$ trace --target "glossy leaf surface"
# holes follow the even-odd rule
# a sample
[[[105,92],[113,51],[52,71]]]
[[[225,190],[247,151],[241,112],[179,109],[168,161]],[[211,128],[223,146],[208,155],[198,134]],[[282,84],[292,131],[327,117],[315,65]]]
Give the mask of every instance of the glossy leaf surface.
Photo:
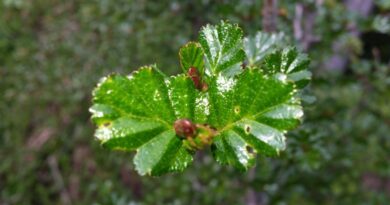
[[[92,119],[97,124],[96,137],[101,141],[103,146],[112,149],[116,149],[130,151],[135,150],[137,153],[134,159],[137,171],[141,174],[159,175],[171,171],[179,171],[184,169],[192,160],[192,155],[183,148],[181,140],[176,136],[171,126],[176,118],[192,118],[194,115],[194,106],[195,100],[194,89],[191,81],[184,76],[171,77],[167,79],[152,67],[144,67],[134,73],[130,76],[111,75],[103,79],[99,86],[94,90],[93,97],[94,104],[90,110],[93,114]]]
[[[232,76],[240,72],[242,63],[245,58],[245,53],[243,49],[243,32],[241,28],[236,25],[224,22],[222,22],[216,26],[208,25],[203,27],[200,33],[199,41],[205,53],[205,57],[206,66],[207,70],[210,75],[215,75],[221,72],[227,76]]]
[[[258,31],[255,36],[249,36],[244,38],[244,48],[247,58],[249,65],[249,66],[253,66],[258,65],[263,60],[266,55],[274,51],[278,48],[279,48],[285,43],[284,34],[282,33],[272,33],[272,34]]]
[[[296,49],[278,50],[264,56],[253,53],[249,55],[256,62],[262,58],[261,67],[253,66],[243,69],[241,65],[245,56],[243,49],[242,32],[238,26],[223,22],[218,25],[204,27],[200,35],[200,44],[192,42],[184,46],[179,53],[181,65],[185,74],[167,77],[154,66],[143,67],[128,76],[114,74],[102,79],[93,93],[92,119],[97,126],[95,135],[105,148],[137,152],[134,158],[135,169],[142,175],[159,175],[169,172],[181,171],[192,162],[194,152],[211,144],[213,155],[218,162],[232,165],[238,169],[245,170],[254,165],[256,154],[271,156],[276,155],[285,148],[285,133],[299,125],[303,113],[299,99],[295,94],[303,83],[307,82],[308,78],[302,78],[301,74],[306,71],[308,60],[300,55]],[[194,124],[195,133],[188,136],[180,136],[174,128],[174,123],[183,119]],[[206,68],[206,76],[199,76],[208,89],[197,89],[193,80],[187,72],[190,66],[201,70]]]
[[[283,80],[289,80],[295,82],[298,88],[302,88],[306,86],[309,82],[311,78],[311,72],[306,69],[310,65],[310,61],[306,55],[299,53],[297,49],[292,47],[288,47],[282,50],[280,49],[266,56],[263,63],[262,68],[266,73],[275,74],[278,79]]]
[[[240,169],[244,170],[253,165],[255,153],[257,153],[273,156],[285,148],[285,140],[284,133],[298,125],[303,114],[299,101],[294,96],[295,91],[293,83],[282,83],[277,79],[264,75],[259,69],[248,69],[233,79],[223,79],[223,76],[219,76],[214,84],[210,88],[210,110],[209,123],[216,126],[219,133],[214,140],[213,148],[215,158],[222,163],[231,164]]]

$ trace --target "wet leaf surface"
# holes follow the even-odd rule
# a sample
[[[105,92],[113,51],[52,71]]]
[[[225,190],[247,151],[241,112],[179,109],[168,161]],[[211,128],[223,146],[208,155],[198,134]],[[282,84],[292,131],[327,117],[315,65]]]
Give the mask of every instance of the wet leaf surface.
[[[200,90],[196,88],[190,76],[184,74],[168,77],[154,66],[143,67],[128,76],[113,74],[102,79],[93,93],[92,119],[97,126],[95,135],[104,147],[111,149],[137,152],[134,158],[135,169],[142,175],[160,175],[170,172],[181,171],[192,162],[194,152],[211,144],[214,157],[219,163],[230,164],[240,170],[245,170],[254,165],[256,154],[263,154],[269,156],[277,155],[281,150],[285,149],[285,133],[298,125],[303,114],[300,100],[297,96],[297,83],[301,83],[303,79],[291,80],[292,75],[306,70],[307,62],[301,59],[295,49],[274,52],[265,56],[264,67],[253,66],[243,70],[240,66],[243,60],[242,30],[235,25],[224,22],[216,26],[205,26],[200,35],[200,45],[192,42],[186,45],[181,49],[179,54],[182,67],[185,73],[188,67],[196,66],[202,69],[205,65],[206,73],[204,80],[207,85],[207,90]],[[206,125],[212,129],[211,142],[207,141],[207,136],[199,130],[197,134],[185,137],[178,135],[173,126],[176,121],[181,119],[186,119],[200,126]],[[287,74],[289,79],[280,79],[281,74]],[[241,68],[238,72],[232,72],[237,66]]]

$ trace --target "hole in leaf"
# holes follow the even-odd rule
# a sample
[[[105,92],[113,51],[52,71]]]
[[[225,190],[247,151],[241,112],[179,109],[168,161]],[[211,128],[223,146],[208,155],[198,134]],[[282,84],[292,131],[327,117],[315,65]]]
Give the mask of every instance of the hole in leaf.
[[[244,62],[241,64],[241,68],[243,69],[246,69],[247,64]]]
[[[251,127],[249,125],[245,125],[245,130],[246,134],[249,134],[251,130]]]
[[[246,151],[250,154],[254,154],[254,152],[253,148],[247,145],[246,147]]]
[[[235,106],[234,108],[234,112],[237,114],[241,113],[240,112],[240,107],[239,106]]]

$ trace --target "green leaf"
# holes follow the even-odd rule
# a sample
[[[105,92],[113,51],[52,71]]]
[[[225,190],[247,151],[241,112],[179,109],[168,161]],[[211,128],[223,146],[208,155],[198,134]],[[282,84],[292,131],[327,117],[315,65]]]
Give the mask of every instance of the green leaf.
[[[307,70],[310,63],[310,61],[306,55],[299,53],[297,49],[289,47],[282,50],[278,50],[268,55],[264,59],[262,69],[267,73],[274,74],[276,78],[280,79],[282,81],[289,80],[295,82],[298,88],[302,88],[306,86],[309,82],[311,78],[311,72]]]
[[[244,47],[249,65],[250,66],[260,66],[266,73],[275,74],[275,77],[281,80],[290,80],[296,83],[297,87],[302,88],[307,85],[311,78],[311,73],[307,71],[310,61],[305,55],[299,53],[297,49],[289,47],[282,49],[282,47],[286,42],[283,33],[271,33],[258,32],[255,36],[251,36],[244,38]]]
[[[175,134],[172,125],[177,118],[194,118],[195,90],[191,81],[186,76],[181,76],[166,78],[155,68],[151,67],[144,67],[129,76],[123,76],[115,74],[109,76],[103,79],[93,93],[93,105],[90,110],[93,113],[92,118],[98,127],[95,133],[96,138],[100,140],[103,146],[112,149],[124,150],[129,151],[136,150],[137,153],[134,160],[136,167],[140,174],[160,175],[172,171],[182,171],[192,160],[192,154],[183,148],[183,143]]]
[[[243,138],[236,132],[230,130],[222,133],[214,139],[213,149],[213,153],[216,160],[222,163],[228,164],[232,165],[240,170],[245,170],[250,167],[254,165],[255,161],[255,156],[251,149],[247,144]]]
[[[134,162],[136,166],[136,170],[142,175],[148,174],[149,175],[161,175],[162,173],[166,173],[170,171],[181,171],[192,161],[192,157],[184,149],[183,153],[182,141],[178,138],[173,130],[168,130],[155,137],[141,147],[134,158]]]
[[[285,148],[285,132],[296,127],[299,123],[303,113],[299,100],[294,97],[296,91],[292,82],[282,82],[274,78],[264,74],[258,69],[246,69],[244,72],[234,78],[228,78],[221,75],[215,78],[214,83],[210,84],[210,113],[208,123],[215,126],[220,133],[214,138],[213,151],[216,160],[224,164],[231,164],[241,170],[245,170],[253,165],[255,153],[259,153],[271,156],[275,155]]]
[[[206,58],[206,72],[210,75],[215,75],[221,72],[227,76],[233,76],[241,71],[241,67],[242,63],[245,58],[245,53],[243,49],[243,44],[242,40],[243,36],[243,31],[237,25],[224,22],[222,22],[216,26],[208,25],[202,28],[199,38],[199,42],[204,50]]]
[[[204,27],[200,35],[200,45],[192,42],[183,47],[179,54],[182,68],[185,73],[193,66],[202,71],[205,67],[205,76],[198,76],[206,89],[196,89],[192,77],[185,74],[168,77],[154,66],[143,67],[128,76],[113,74],[103,78],[93,93],[93,105],[90,109],[93,121],[97,126],[95,135],[105,148],[111,149],[137,152],[134,158],[135,169],[142,175],[155,175],[184,170],[192,161],[194,152],[211,144],[213,155],[218,162],[232,165],[240,170],[246,170],[255,164],[256,153],[271,156],[276,155],[285,148],[285,133],[299,125],[303,113],[297,93],[309,80],[305,74],[309,61],[295,49],[291,48],[271,52],[271,45],[265,48],[257,45],[262,39],[246,40],[248,48],[251,40],[256,44],[248,56],[254,64],[244,69],[240,68],[245,56],[242,46],[242,30],[236,25],[223,22],[218,25]],[[177,136],[174,125],[183,131],[188,125],[192,132],[179,132],[186,136]],[[257,53],[256,49],[260,49],[262,53]],[[177,123],[185,122],[183,125]]]
[[[281,47],[285,42],[283,33],[267,33],[258,31],[255,36],[249,36],[244,38],[244,48],[247,58],[250,67],[251,66],[260,65],[260,63],[264,58],[266,55],[276,50],[276,49]]]
[[[203,57],[204,59],[204,53],[199,43],[193,42],[189,42],[191,43],[188,43],[180,49],[179,54],[180,62],[183,72],[186,73],[190,67],[194,67],[198,70],[201,75],[203,75],[204,71],[204,62]]]

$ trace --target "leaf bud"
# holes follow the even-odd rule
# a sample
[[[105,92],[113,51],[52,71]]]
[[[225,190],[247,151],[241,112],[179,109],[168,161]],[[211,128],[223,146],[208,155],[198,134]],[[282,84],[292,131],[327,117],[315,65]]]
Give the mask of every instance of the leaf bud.
[[[195,124],[189,120],[187,119],[179,119],[174,122],[174,127],[176,134],[177,135],[184,138],[193,137],[195,136],[197,132],[197,128]]]

